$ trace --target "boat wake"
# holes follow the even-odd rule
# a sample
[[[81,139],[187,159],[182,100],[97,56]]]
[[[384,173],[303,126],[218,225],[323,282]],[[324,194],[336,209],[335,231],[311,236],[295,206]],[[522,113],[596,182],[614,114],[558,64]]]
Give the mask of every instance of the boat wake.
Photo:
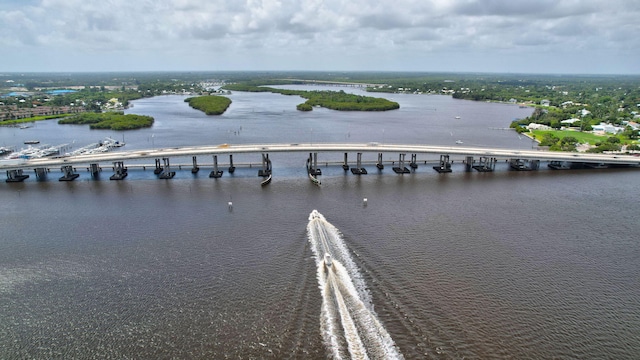
[[[325,344],[333,357],[337,359],[351,358],[356,359],[399,359],[403,358],[392,339],[375,314],[371,297],[357,267],[351,258],[339,231],[318,212],[314,209],[310,214],[307,228],[308,238],[315,256],[317,271],[317,276],[322,297],[321,318],[321,329]]]

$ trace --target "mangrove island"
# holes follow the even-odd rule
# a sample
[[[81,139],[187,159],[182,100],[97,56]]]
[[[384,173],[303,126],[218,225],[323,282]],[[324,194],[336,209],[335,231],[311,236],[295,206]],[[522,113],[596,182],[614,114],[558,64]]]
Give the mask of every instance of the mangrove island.
[[[192,97],[188,98],[183,101],[187,102],[192,108],[205,112],[207,115],[218,115],[223,114],[230,105],[232,101],[226,97],[222,96],[210,95],[204,95],[206,96]]]
[[[125,114],[122,112],[106,112],[104,113],[84,113],[75,115],[58,121],[59,124],[89,124],[91,129],[127,130],[151,127],[154,121],[153,117],[141,115],[129,114]]]
[[[308,99],[305,103],[297,105],[297,109],[301,111],[311,111],[314,106],[318,106],[334,110],[343,111],[384,111],[397,109],[400,107],[398,103],[382,98],[377,98],[345,93],[344,91],[312,91],[281,89],[244,83],[226,85],[224,89],[235,91],[260,92],[268,92],[277,93],[285,95],[296,95]]]

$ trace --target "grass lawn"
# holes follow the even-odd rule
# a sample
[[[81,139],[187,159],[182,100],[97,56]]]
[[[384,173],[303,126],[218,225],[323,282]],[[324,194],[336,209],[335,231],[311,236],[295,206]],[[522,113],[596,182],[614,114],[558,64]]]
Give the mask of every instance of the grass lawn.
[[[597,135],[591,133],[575,131],[567,130],[532,130],[532,134],[536,140],[540,141],[545,134],[552,134],[560,139],[567,137],[573,137],[577,139],[581,143],[588,143],[594,145],[599,142],[605,141],[609,136],[605,136]]]

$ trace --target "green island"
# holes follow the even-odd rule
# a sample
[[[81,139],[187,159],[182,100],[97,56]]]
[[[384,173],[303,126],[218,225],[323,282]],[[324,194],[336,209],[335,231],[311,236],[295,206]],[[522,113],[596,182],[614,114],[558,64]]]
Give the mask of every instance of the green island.
[[[151,127],[154,121],[153,117],[141,115],[129,114],[125,114],[122,112],[107,112],[105,113],[84,113],[72,116],[58,121],[59,124],[89,124],[91,129],[129,130]]]
[[[218,115],[223,114],[232,102],[229,98],[223,96],[209,95],[204,95],[206,96],[192,97],[188,98],[184,100],[186,102],[193,108],[204,112],[208,115]]]
[[[382,98],[377,98],[345,93],[344,91],[312,91],[281,89],[245,83],[228,84],[224,87],[226,90],[254,92],[266,92],[277,93],[285,95],[296,95],[308,99],[305,103],[297,105],[297,109],[301,111],[311,111],[314,106],[318,106],[340,111],[384,111],[397,109],[400,107],[398,103]]]

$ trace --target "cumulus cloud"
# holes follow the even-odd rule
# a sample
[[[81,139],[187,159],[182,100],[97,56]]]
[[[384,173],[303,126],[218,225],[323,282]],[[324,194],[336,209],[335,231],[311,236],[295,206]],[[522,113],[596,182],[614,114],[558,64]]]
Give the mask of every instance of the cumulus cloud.
[[[101,56],[106,64],[117,56],[120,63],[136,71],[148,65],[156,69],[175,69],[183,64],[203,70],[238,69],[237,64],[265,70],[259,61],[247,61],[247,57],[262,59],[264,64],[279,64],[279,69],[310,69],[310,63],[317,67],[319,57],[327,69],[346,69],[344,64],[359,64],[364,69],[495,71],[481,64],[505,55],[517,57],[521,53],[523,65],[533,54],[549,53],[544,58],[550,68],[570,51],[582,51],[586,56],[593,47],[613,50],[610,68],[615,68],[615,53],[636,54],[640,51],[639,27],[640,2],[620,0],[549,0],[527,1],[499,0],[396,0],[392,2],[377,0],[139,0],[29,0],[12,2],[0,0],[0,47],[11,50],[3,70],[26,70],[20,54],[39,53],[66,53],[69,59],[88,59]],[[466,56],[467,62],[448,62],[459,68],[448,68],[431,60],[445,58],[454,54]],[[628,66],[627,72],[640,72],[640,65]],[[588,62],[582,67],[587,72],[602,71],[601,67],[590,71]],[[84,60],[80,70],[93,70]],[[199,63],[189,57],[210,59]]]

